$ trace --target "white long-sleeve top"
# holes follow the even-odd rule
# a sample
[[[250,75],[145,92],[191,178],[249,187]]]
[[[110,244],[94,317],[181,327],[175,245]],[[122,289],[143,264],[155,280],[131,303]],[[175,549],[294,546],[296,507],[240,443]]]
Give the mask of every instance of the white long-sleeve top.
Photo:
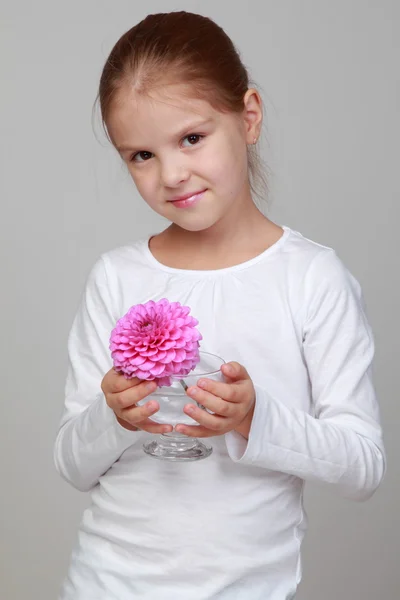
[[[376,491],[386,469],[378,406],[371,377],[374,342],[364,309],[360,286],[331,249],[312,242],[286,226],[280,240],[256,258],[232,267],[208,271],[194,271],[171,268],[159,263],[149,250],[147,238],[103,254],[91,271],[69,338],[69,364],[64,411],[54,449],[55,464],[61,476],[79,490],[91,492],[91,504],[84,512],[70,566],[61,591],[60,600],[258,600],[288,600],[293,598],[301,576],[300,546],[308,523],[302,500],[304,481],[325,481],[349,499],[366,500]],[[248,441],[235,431],[208,439],[214,453],[204,460],[182,464],[160,461],[145,454],[141,446],[152,434],[126,430],[119,424],[101,392],[100,382],[112,365],[108,344],[111,330],[132,305],[163,298],[190,306],[203,336],[201,349],[244,364],[256,387],[256,405]]]

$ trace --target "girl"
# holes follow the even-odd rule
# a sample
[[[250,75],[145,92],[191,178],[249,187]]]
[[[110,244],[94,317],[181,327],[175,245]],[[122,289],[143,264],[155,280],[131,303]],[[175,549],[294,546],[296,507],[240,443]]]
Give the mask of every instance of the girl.
[[[93,267],[70,336],[65,408],[55,445],[55,463],[60,474],[78,490],[91,491],[91,504],[84,514],[61,600],[236,600],[292,600],[301,577],[300,546],[308,523],[302,504],[304,481],[325,481],[347,497],[360,501],[370,498],[386,471],[378,407],[371,378],[374,343],[365,314],[359,285],[331,249],[312,242],[289,228],[276,225],[260,213],[253,200],[258,171],[253,148],[261,132],[262,104],[233,45],[222,29],[205,17],[184,12],[151,15],[122,36],[107,59],[101,78],[99,96],[103,122],[110,139],[125,163],[141,196],[150,207],[172,223],[161,233],[103,254]],[[185,409],[200,426],[177,426],[177,430],[194,437],[213,437],[213,454],[204,461],[179,464],[155,460],[143,453],[142,446],[154,433],[173,430],[171,426],[159,425],[150,418],[160,407],[154,400],[137,406],[156,386],[136,379],[128,381],[113,370],[108,344],[111,330],[131,305],[164,298],[190,306],[203,336],[202,349],[225,358],[225,383],[206,380],[186,392],[212,412]]]

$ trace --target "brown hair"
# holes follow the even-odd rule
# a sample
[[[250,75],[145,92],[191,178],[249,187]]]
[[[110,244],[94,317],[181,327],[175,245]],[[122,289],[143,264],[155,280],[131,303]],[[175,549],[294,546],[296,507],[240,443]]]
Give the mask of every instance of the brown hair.
[[[107,121],[119,90],[127,85],[133,87],[140,93],[146,93],[158,86],[167,83],[185,83],[198,98],[206,99],[216,110],[239,113],[244,109],[243,98],[249,87],[249,75],[229,36],[213,21],[206,17],[184,11],[164,13],[151,14],[124,34],[114,46],[105,64],[101,75],[98,96],[103,127],[109,140]],[[267,184],[261,159],[256,149],[252,145],[248,150],[248,160],[251,190],[256,197],[265,197],[267,190]]]

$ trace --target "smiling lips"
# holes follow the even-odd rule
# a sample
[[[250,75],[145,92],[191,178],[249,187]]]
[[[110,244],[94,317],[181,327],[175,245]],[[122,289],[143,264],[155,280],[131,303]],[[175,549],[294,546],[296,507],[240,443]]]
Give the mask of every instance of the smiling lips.
[[[192,206],[200,200],[204,194],[206,190],[203,190],[198,192],[193,193],[182,196],[169,200],[171,202],[178,208],[184,208]]]

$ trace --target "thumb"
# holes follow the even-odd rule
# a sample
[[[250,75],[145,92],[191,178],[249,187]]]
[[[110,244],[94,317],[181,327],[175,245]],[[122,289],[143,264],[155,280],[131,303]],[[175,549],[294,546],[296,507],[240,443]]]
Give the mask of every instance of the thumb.
[[[222,370],[223,374],[233,381],[237,381],[247,379],[251,379],[247,371],[244,366],[236,362],[229,362],[222,366]]]

